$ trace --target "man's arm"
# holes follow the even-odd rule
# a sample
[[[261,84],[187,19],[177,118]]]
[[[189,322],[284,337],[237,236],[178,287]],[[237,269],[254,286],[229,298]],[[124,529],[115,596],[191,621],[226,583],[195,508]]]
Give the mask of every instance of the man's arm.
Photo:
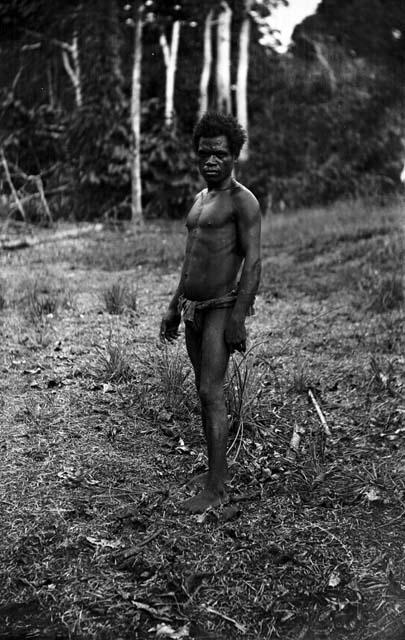
[[[160,340],[167,340],[171,342],[179,336],[178,329],[181,319],[181,315],[179,307],[179,302],[180,298],[183,293],[185,272],[186,262],[188,254],[188,247],[189,239],[187,239],[186,254],[184,259],[179,282],[178,286],[169,304],[168,308],[161,321],[160,332]],[[201,194],[199,191],[194,200],[193,206]]]
[[[246,332],[244,324],[247,313],[254,302],[255,295],[259,286],[261,270],[260,244],[261,228],[261,213],[259,203],[252,193],[247,190],[242,190],[235,197],[237,230],[239,243],[244,259],[237,295],[237,299],[225,332],[225,339],[231,351],[235,350],[246,351]]]
[[[183,291],[184,269],[184,262],[183,265],[179,283],[177,288],[169,304],[168,308],[161,321],[160,332],[160,340],[166,340],[169,342],[176,340],[179,335],[178,329],[181,321],[181,313],[179,307],[179,301]]]

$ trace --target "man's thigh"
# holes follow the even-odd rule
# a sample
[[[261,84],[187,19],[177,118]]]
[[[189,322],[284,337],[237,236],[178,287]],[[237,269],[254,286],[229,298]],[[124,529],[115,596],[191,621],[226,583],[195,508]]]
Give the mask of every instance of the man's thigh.
[[[213,309],[207,310],[202,333],[201,356],[201,384],[218,385],[222,385],[229,359],[229,351],[224,338],[225,328],[232,310],[230,307],[223,309]]]
[[[201,358],[202,335],[202,331],[197,331],[191,326],[186,321],[185,326],[185,337],[187,352],[191,362],[194,370],[197,389],[198,390],[200,382]]]

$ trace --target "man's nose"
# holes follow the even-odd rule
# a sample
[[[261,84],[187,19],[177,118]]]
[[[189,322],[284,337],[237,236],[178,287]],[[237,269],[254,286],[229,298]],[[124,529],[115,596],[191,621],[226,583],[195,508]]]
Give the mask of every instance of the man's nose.
[[[216,159],[214,155],[212,155],[207,158],[206,164],[216,164]]]

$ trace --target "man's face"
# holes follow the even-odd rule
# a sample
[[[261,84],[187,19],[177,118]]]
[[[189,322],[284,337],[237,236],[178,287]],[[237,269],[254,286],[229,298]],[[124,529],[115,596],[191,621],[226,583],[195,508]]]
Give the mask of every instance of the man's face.
[[[198,156],[198,164],[200,173],[208,184],[216,185],[221,183],[232,174],[235,159],[231,152],[226,136],[222,135],[221,136],[200,138],[197,152]]]

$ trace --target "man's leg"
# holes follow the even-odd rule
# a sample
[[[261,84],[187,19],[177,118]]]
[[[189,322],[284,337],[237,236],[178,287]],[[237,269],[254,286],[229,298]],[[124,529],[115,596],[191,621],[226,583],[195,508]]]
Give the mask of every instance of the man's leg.
[[[185,337],[187,352],[194,370],[196,390],[199,394],[201,371],[201,356],[202,334],[202,326],[200,331],[193,328],[193,326],[186,322],[185,325]],[[202,473],[190,479],[187,483],[188,486],[205,486],[207,477],[207,473]],[[203,409],[201,407],[201,415],[203,430],[207,442],[206,422]]]
[[[205,311],[205,318],[202,335],[199,386],[199,393],[202,411],[204,418],[208,452],[209,468],[204,491],[183,503],[183,507],[191,512],[195,513],[203,511],[210,506],[216,506],[226,500],[225,482],[227,478],[227,469],[226,454],[228,434],[228,421],[226,411],[224,393],[224,378],[229,359],[229,352],[224,339],[224,333],[227,319],[231,309],[213,309]]]

